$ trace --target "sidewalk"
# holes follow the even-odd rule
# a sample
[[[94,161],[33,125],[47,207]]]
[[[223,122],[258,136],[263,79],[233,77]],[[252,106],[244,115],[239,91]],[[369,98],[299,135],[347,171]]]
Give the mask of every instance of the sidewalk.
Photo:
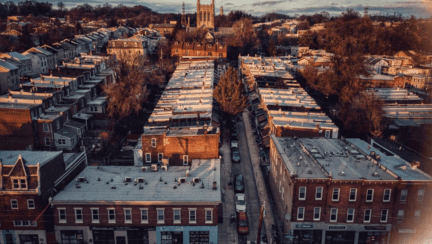
[[[227,182],[233,181],[231,174],[232,169],[229,134],[229,130],[225,129],[221,135],[222,137],[222,146],[220,152],[222,156],[221,173],[221,182],[223,213],[223,223],[218,224],[218,243],[233,243],[237,244],[239,243],[236,223],[231,223],[231,214],[236,214],[235,210],[234,197],[234,190],[233,185],[229,186]]]
[[[273,215],[274,216],[266,186],[260,166],[260,158],[258,154],[258,148],[256,144],[249,118],[248,111],[242,114],[243,118],[243,122],[245,126],[245,130],[247,138],[249,149],[252,166],[255,173],[255,179],[261,205],[265,200],[265,209],[266,215],[263,222],[269,242],[269,243],[273,243],[271,231],[271,225],[275,224]]]

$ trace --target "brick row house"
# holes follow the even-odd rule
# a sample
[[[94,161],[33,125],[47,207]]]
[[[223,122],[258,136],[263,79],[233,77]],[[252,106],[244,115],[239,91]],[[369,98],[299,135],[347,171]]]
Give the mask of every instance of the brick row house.
[[[432,178],[417,168],[418,164],[414,162],[410,164],[399,158],[387,152],[381,152],[367,143],[358,139],[297,138],[289,137],[278,137],[271,135],[269,182],[284,233],[288,233],[293,243],[353,243],[357,244],[372,243],[417,243],[421,238],[421,233],[428,230],[420,224],[425,222],[430,211],[429,199],[432,193],[430,189]]]
[[[136,166],[154,164],[185,165],[189,165],[193,159],[218,158],[220,154],[218,153],[220,132],[219,127],[219,119],[216,108],[213,105],[213,93],[215,78],[215,62],[211,60],[209,61],[200,61],[184,62],[180,63],[166,87],[153,111],[144,127],[144,131],[138,144],[134,151],[134,160]]]
[[[228,46],[224,45],[216,43],[216,44],[196,42],[176,42],[171,46],[171,55],[179,57],[188,56],[208,57],[221,58],[226,58],[227,54]]]
[[[85,153],[65,154],[62,152],[49,151],[42,152],[20,151],[0,151],[0,192],[1,196],[0,221],[1,226],[0,233],[0,244],[28,243],[33,244],[54,243],[54,230],[52,210],[50,207],[50,198],[65,182],[69,181],[81,170],[87,165],[87,158]]]
[[[131,244],[168,243],[217,243],[218,229],[218,207],[221,203],[220,178],[220,159],[209,159],[207,160],[192,160],[191,167],[177,166],[170,166],[165,169],[156,167],[118,166],[108,166],[104,167],[92,166],[87,167],[78,177],[76,182],[72,182],[54,197],[52,202],[54,214],[56,239],[57,243],[66,244],[72,241],[79,244],[88,243],[100,244],[119,243]]]

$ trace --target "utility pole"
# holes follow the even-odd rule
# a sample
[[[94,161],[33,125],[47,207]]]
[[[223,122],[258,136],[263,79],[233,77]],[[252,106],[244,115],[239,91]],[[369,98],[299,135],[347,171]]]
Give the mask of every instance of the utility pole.
[[[261,232],[263,217],[264,213],[265,202],[264,200],[263,204],[260,209],[260,214],[258,226],[257,237],[257,244],[260,244],[260,240]]]

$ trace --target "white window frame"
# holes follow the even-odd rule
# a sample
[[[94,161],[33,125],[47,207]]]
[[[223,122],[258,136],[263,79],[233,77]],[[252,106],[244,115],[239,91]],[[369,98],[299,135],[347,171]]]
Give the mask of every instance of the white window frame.
[[[330,138],[330,130],[325,130],[325,138]]]
[[[349,223],[350,223],[354,222],[355,210],[354,208],[348,208],[347,211],[347,220],[345,220]],[[352,210],[352,214],[350,214],[350,210]],[[351,220],[349,220],[349,218],[351,215]]]
[[[163,224],[165,223],[165,219],[164,210],[166,209],[162,208],[158,208],[156,209],[157,215],[157,223],[159,224]],[[159,211],[162,211],[162,215],[161,215],[163,219],[161,220],[159,220]]]
[[[108,222],[109,223],[115,224],[116,222],[116,215],[115,208],[107,208]],[[113,212],[114,219],[111,219],[111,215],[110,211],[114,211]]]
[[[365,223],[369,223],[371,222],[372,214],[372,209],[365,209],[364,214],[363,222]],[[369,212],[369,215],[366,215],[366,212]],[[368,220],[366,220],[366,216],[368,216]]]
[[[19,209],[18,200],[16,199],[11,199],[10,201],[11,205],[11,209]],[[13,206],[15,205],[16,207]],[[14,203],[15,201],[15,204]]]
[[[421,217],[421,210],[415,210],[414,215],[414,222],[419,222]]]
[[[74,208],[75,216],[75,223],[83,223],[83,212],[82,208]],[[78,216],[81,216],[81,219],[78,219]],[[79,215],[77,211],[80,211],[80,213]]]
[[[205,223],[208,224],[212,224],[213,222],[213,209],[211,208],[206,208],[205,211]],[[207,215],[210,211],[210,220],[207,219],[208,215]]]
[[[332,201],[339,201],[340,195],[340,188],[333,188],[332,193]],[[337,199],[334,199],[335,191],[337,192]]]
[[[145,157],[146,163],[150,163],[151,161],[151,153],[145,153]]]
[[[148,221],[149,218],[148,217],[148,208],[140,208],[140,215],[141,223],[146,224],[150,223]],[[147,217],[144,220],[143,216]],[[143,214],[144,213],[146,214]]]
[[[316,207],[314,208],[313,219],[315,221],[320,221],[321,213],[321,207]],[[318,218],[314,217],[316,216],[317,209],[318,211]]]
[[[297,214],[297,221],[303,221],[305,216],[305,208],[303,207],[298,207]],[[301,217],[300,215],[301,213]]]
[[[388,219],[388,214],[389,210],[387,209],[382,209],[381,211],[380,218],[380,222],[382,223],[386,223]],[[383,215],[385,212],[385,220],[382,220]]]
[[[151,138],[151,147],[155,148],[156,146],[156,138]]]
[[[27,202],[28,209],[35,209],[35,203],[34,199],[28,199]],[[33,207],[30,206],[31,204],[32,206]]]
[[[322,200],[323,192],[323,187],[316,187],[315,200]],[[318,199],[317,194],[319,193],[320,195],[320,196]],[[318,193],[318,189],[320,189],[320,193],[319,191]]]
[[[158,153],[158,162],[161,163],[162,163],[163,155],[163,153]]]
[[[391,198],[391,189],[384,189],[383,196],[383,202],[390,202]],[[388,198],[387,200],[385,199],[386,195],[386,191],[388,191]]]
[[[374,190],[375,189],[367,189],[366,196],[366,202],[373,202]],[[371,198],[372,199],[368,200],[369,191],[372,191]]]
[[[330,222],[337,222],[338,216],[338,208],[331,208],[330,213]],[[335,210],[335,214],[333,215],[335,215],[335,219],[333,221],[332,218],[333,214],[333,210]]]
[[[44,140],[45,146],[51,146],[51,138],[49,137],[44,137]]]
[[[28,188],[27,180],[26,177],[11,177],[12,189],[15,190],[27,190]],[[17,183],[14,182],[16,179]],[[18,187],[15,186],[17,185]],[[24,185],[25,187],[22,186]],[[25,182],[22,182],[23,181]]]
[[[305,186],[301,186],[300,188],[299,186],[299,195],[298,197],[300,197],[297,199],[302,200],[306,200],[306,192],[307,190]],[[304,190],[303,194],[304,194],[302,198],[301,196],[302,192],[302,190]]]
[[[188,165],[188,155],[183,155],[183,165]]]
[[[197,209],[195,208],[191,208],[187,209],[189,210],[189,223],[193,223],[193,224],[197,223]],[[191,217],[194,215],[191,215],[191,212],[194,212],[195,213],[194,218],[196,219],[192,220],[191,221]]]
[[[133,223],[132,222],[132,208],[125,208],[123,209],[124,211],[124,223],[129,224]],[[127,219],[128,214],[127,213],[129,210],[129,219]]]
[[[356,201],[357,189],[358,188],[350,188],[349,199],[350,202],[355,202]],[[351,199],[351,195],[353,194],[351,194],[354,189],[354,199]]]
[[[408,189],[401,189],[401,193],[400,200],[402,202],[406,202],[407,200],[408,193]]]
[[[405,210],[401,209],[398,210],[397,218],[397,222],[399,223],[403,222],[404,217],[405,213]]]
[[[181,208],[173,208],[173,223],[176,224],[181,224]],[[179,219],[177,221],[175,217],[177,216],[176,213],[177,210],[178,212]]]
[[[100,223],[100,221],[99,208],[91,208],[91,215],[92,223]],[[94,211],[96,210],[97,211],[97,215],[96,213],[97,219],[94,218],[95,214],[92,212]]]
[[[422,202],[424,199],[425,194],[425,190],[423,189],[419,189],[418,192],[417,200],[418,202]]]
[[[66,208],[58,208],[57,211],[58,209],[59,223],[67,223],[67,221]],[[64,211],[64,220],[62,217],[62,213],[60,212]]]

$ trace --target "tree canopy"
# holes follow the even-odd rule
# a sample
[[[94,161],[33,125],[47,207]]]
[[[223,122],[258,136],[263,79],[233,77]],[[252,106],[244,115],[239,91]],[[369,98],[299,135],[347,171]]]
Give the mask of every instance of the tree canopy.
[[[245,89],[243,84],[239,79],[237,70],[231,67],[229,67],[225,73],[221,77],[217,85],[214,90],[214,98],[218,103],[221,110],[226,113],[230,115],[236,115],[242,112],[248,105],[248,101],[246,96],[244,93]]]

